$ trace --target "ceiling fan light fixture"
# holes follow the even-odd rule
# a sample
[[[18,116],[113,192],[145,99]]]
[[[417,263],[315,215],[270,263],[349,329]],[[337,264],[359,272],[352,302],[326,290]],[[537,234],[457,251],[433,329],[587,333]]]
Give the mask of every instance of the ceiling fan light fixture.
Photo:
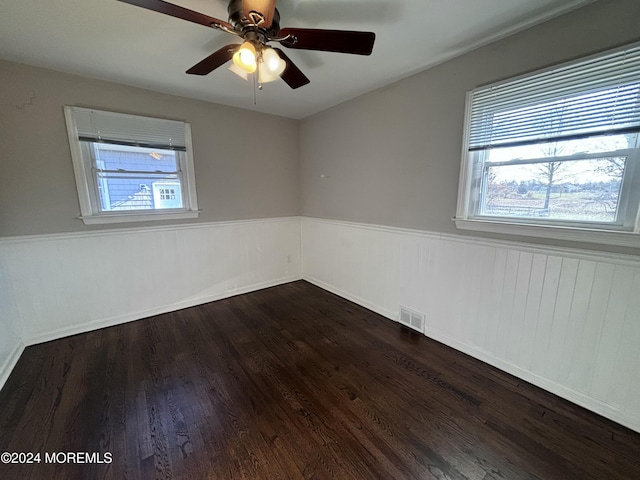
[[[243,69],[238,67],[235,63],[232,62],[228,69],[236,75],[245,80],[245,81],[249,79],[248,78],[249,73],[244,70]]]
[[[256,50],[253,44],[249,41],[245,41],[241,46],[239,50],[233,55],[233,63],[239,68],[248,73],[252,73],[256,71],[257,66],[256,59]]]
[[[263,68],[259,68],[258,71],[258,81],[260,84],[265,83],[273,82],[279,78],[279,76],[270,73]]]
[[[273,49],[265,45],[269,42],[277,42],[283,47],[302,50],[309,50],[364,55],[371,55],[376,35],[372,32],[303,28],[280,28],[280,15],[276,6],[277,0],[228,0],[229,23],[224,21],[180,6],[165,0],[120,0],[122,2],[216,29],[242,38],[244,42],[240,45],[233,43],[219,49],[186,71],[189,75],[207,75],[231,60],[234,61],[232,71],[244,78],[249,74],[257,72],[256,77],[260,83],[271,81],[280,78],[293,90],[308,84],[310,81],[280,48]]]
[[[274,81],[279,78],[286,68],[286,63],[273,48],[266,46],[262,52],[260,65],[258,71],[258,79],[260,83],[266,83]]]
[[[273,48],[267,46],[263,49],[262,56],[262,60],[265,68],[270,72],[275,72],[278,68],[281,60],[278,54]]]

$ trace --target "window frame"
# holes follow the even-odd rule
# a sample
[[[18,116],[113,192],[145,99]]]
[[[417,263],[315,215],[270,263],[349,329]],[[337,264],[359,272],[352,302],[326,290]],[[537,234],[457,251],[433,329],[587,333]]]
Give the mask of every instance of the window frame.
[[[64,106],[64,112],[81,214],[78,218],[88,225],[99,224],[172,220],[197,218],[199,214],[197,199],[191,132],[191,127],[189,123],[180,121],[184,127],[185,152],[177,152],[176,157],[181,174],[179,177],[182,191],[184,208],[176,209],[154,209],[120,210],[105,211],[101,210],[97,183],[93,170],[94,155],[92,146],[95,142],[80,141],[78,133],[78,127],[73,113],[80,107]],[[152,118],[156,120],[166,120],[153,117],[148,117],[94,109],[83,109],[129,117]]]
[[[582,160],[590,156],[598,158],[617,156],[615,152],[628,154],[626,171],[622,181],[619,200],[620,204],[619,208],[625,216],[621,225],[605,222],[590,222],[568,221],[555,219],[549,220],[520,217],[503,217],[477,214],[478,206],[482,201],[482,176],[475,171],[491,164],[473,159],[474,153],[469,150],[473,96],[476,91],[512,82],[580,63],[592,59],[638,46],[636,43],[572,61],[479,87],[466,93],[464,125],[456,213],[453,219],[457,229],[504,234],[630,247],[640,248],[640,193],[636,192],[640,189],[640,133],[635,147],[613,151],[552,157],[569,162],[571,157]],[[530,159],[526,159],[521,163],[529,163]]]

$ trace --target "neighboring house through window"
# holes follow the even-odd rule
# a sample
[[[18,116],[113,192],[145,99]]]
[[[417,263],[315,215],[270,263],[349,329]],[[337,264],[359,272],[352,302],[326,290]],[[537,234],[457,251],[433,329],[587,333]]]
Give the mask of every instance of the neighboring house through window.
[[[198,216],[195,182],[189,125],[183,122],[145,117],[74,107],[64,107],[83,221],[89,224],[183,218],[193,218]]]

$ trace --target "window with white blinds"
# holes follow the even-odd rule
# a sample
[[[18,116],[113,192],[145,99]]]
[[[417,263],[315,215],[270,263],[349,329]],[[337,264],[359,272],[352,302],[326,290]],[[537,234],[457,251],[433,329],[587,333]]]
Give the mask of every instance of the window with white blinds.
[[[193,162],[190,145],[190,125],[184,122],[76,107],[65,107],[65,114],[81,210],[81,219],[88,224],[172,219],[197,217],[198,213]]]
[[[542,236],[573,235],[580,230],[598,233],[591,236],[582,234],[583,240],[638,246],[638,229],[638,205],[640,201],[640,168],[638,156],[640,131],[640,45],[633,45],[549,69],[473,90],[467,96],[466,125],[456,223],[458,227]]]
[[[526,144],[551,140],[567,140],[596,135],[609,135],[619,133],[636,132],[640,131],[640,45],[629,49],[606,54],[592,59],[500,84],[474,90],[471,94],[471,105],[469,132],[469,150],[478,150]]]
[[[185,122],[133,115],[75,107],[70,107],[77,128],[78,138],[81,141],[163,149],[181,151],[186,151]]]

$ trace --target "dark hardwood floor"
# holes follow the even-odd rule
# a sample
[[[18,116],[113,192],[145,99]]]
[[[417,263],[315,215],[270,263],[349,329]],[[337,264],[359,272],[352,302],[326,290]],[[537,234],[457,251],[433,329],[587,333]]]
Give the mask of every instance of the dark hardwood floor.
[[[27,348],[0,394],[0,452],[41,452],[40,464],[0,464],[0,479],[151,479],[155,478],[222,479],[372,479],[507,480],[530,479],[640,479],[640,435],[385,319],[365,309],[304,282],[297,282],[213,303]],[[93,458],[75,455],[83,461],[106,461],[110,453],[112,463],[50,463],[44,455],[59,452],[57,460],[69,460],[68,451],[98,454]]]

